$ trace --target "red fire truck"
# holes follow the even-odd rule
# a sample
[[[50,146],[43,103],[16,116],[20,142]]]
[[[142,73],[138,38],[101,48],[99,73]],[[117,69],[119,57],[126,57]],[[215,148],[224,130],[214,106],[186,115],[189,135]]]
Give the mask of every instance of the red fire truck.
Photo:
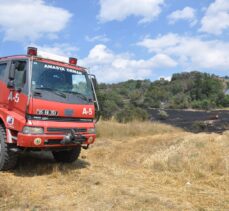
[[[87,69],[77,65],[77,58],[68,58],[51,55],[43,52],[39,52],[38,48],[28,47],[27,55],[11,56],[0,58],[0,170],[8,170],[16,167],[19,152],[43,150],[50,150],[57,162],[74,162],[78,157],[82,148],[87,149],[89,145],[95,141],[96,135],[95,124],[99,117],[99,106],[95,90],[97,85],[95,76],[88,73]]]

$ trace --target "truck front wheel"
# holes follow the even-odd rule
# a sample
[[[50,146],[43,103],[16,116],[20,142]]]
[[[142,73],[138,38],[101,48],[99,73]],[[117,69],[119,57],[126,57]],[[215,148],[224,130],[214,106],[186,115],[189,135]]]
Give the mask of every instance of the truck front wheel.
[[[59,151],[54,151],[52,152],[54,159],[58,162],[71,163],[77,160],[80,154],[81,150],[81,146],[79,145],[77,145],[77,147],[73,149],[69,150]]]
[[[4,127],[0,123],[0,171],[3,171],[12,169],[16,166],[18,159],[18,154],[14,153],[16,152],[11,151],[9,146],[6,142],[6,132]]]

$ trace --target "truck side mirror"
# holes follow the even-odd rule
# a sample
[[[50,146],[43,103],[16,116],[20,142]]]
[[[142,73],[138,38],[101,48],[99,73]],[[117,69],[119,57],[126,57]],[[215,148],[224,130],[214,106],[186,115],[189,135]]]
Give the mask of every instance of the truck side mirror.
[[[7,86],[9,89],[13,89],[17,88],[15,86],[15,76],[17,72],[24,72],[21,74],[24,74],[21,82],[22,83],[24,84],[26,80],[25,68],[26,62],[24,61],[14,61],[11,65],[9,72],[9,80],[7,84]],[[21,87],[19,87],[18,86],[17,91],[21,91]]]
[[[9,80],[7,84],[7,88],[11,89],[15,88],[14,79],[15,78],[16,64],[14,63],[12,63],[9,71],[9,78],[8,76]]]
[[[9,79],[10,81],[14,80],[15,77],[16,65],[15,63],[12,63],[9,71]]]

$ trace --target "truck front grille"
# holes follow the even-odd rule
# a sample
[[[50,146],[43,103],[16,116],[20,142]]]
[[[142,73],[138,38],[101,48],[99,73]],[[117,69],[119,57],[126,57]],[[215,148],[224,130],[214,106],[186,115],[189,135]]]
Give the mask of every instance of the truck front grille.
[[[46,121],[64,122],[93,122],[93,119],[90,118],[90,119],[81,118],[69,117],[52,116],[47,116],[31,115],[27,114],[26,116],[27,120],[31,120]]]
[[[62,133],[67,133],[71,132],[72,129],[76,132],[74,133],[80,133],[87,132],[87,129],[86,128],[60,128],[48,127],[47,130],[47,132],[51,132],[55,133],[53,132]]]

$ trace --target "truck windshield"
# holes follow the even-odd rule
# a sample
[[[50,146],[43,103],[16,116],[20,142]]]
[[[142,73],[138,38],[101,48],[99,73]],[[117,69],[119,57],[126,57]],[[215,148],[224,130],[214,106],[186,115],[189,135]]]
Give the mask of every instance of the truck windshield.
[[[34,60],[32,70],[32,91],[43,91],[52,92],[66,98],[67,95],[74,95],[74,97],[80,98],[85,101],[89,101],[93,99],[92,87],[89,79],[86,73],[69,68],[45,63],[36,61]]]

